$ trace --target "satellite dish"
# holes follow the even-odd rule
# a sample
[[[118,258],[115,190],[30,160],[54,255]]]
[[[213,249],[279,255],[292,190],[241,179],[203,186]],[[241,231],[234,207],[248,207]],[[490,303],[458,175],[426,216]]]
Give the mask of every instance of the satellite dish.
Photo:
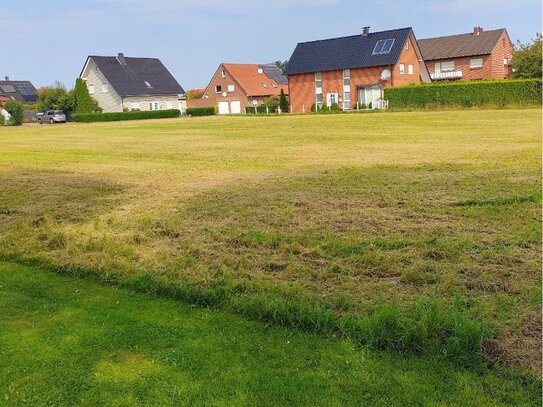
[[[261,75],[263,74],[263,69],[261,68],[258,69],[258,74]]]
[[[381,80],[387,80],[391,78],[391,71],[387,69],[386,69],[382,71],[381,76]]]
[[[227,95],[227,92],[223,92],[222,95],[224,97],[228,96]]]

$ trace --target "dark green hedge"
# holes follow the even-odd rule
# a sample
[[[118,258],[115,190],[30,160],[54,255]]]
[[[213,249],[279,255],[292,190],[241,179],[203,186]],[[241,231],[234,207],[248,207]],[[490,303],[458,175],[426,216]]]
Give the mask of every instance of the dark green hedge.
[[[541,104],[541,79],[529,79],[525,80],[506,80],[440,83],[413,85],[384,89],[384,98],[389,101],[391,108],[423,108],[434,105],[441,106],[458,106],[465,107],[489,105],[505,106],[513,104]]]
[[[200,108],[189,108],[186,110],[186,114],[192,116],[206,116],[215,115],[215,108],[213,107],[202,107]]]
[[[84,114],[76,114],[72,115],[72,120],[76,122],[105,122],[114,121],[135,120],[148,119],[169,118],[180,117],[180,110],[174,109],[169,109],[167,110],[145,111],[122,112],[110,113]]]

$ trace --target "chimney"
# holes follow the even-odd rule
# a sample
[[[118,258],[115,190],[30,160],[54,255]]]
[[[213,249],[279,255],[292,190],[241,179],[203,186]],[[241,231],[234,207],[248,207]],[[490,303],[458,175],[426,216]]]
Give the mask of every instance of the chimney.
[[[5,76],[5,81],[10,81],[10,80],[9,76]]]
[[[117,59],[120,64],[122,65],[126,65],[126,61],[124,55],[124,53],[118,53]]]
[[[363,27],[363,31],[362,34],[363,36],[367,36],[368,35],[370,30],[370,26],[365,26],[367,27]]]
[[[474,26],[473,35],[476,36],[483,32],[483,28],[479,26],[475,27]]]

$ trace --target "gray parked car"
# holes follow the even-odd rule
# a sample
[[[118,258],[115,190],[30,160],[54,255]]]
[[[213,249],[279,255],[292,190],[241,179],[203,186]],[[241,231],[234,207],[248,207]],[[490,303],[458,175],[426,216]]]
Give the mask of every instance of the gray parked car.
[[[66,120],[66,116],[63,111],[59,110],[50,110],[38,115],[38,123],[40,124],[47,123],[47,122],[51,124],[58,123],[64,123],[68,120]]]

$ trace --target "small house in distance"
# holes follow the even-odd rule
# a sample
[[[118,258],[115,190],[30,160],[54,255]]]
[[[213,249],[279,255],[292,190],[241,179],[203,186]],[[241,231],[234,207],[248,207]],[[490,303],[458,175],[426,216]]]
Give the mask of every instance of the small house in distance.
[[[246,112],[244,108],[261,105],[264,99],[280,94],[281,89],[288,95],[288,83],[287,79],[276,65],[270,64],[240,64],[222,63],[215,72],[204,92],[201,99],[193,99],[188,101],[189,107],[199,107],[218,106],[218,114],[236,114]]]
[[[336,104],[343,110],[347,111],[353,109],[357,103],[376,106],[383,97],[383,87],[429,82],[430,79],[414,34],[412,28],[406,28],[370,33],[368,26],[359,35],[299,43],[292,54],[285,71],[288,77],[291,109],[294,113],[308,112],[314,107],[330,106]]]
[[[507,79],[510,74],[510,65],[513,54],[513,46],[505,28],[485,31],[480,27],[475,27],[471,33],[439,37],[419,40],[419,46],[431,77],[433,81],[445,80]]]
[[[126,57],[121,52],[116,56],[88,56],[80,76],[86,82],[90,95],[97,101],[104,112],[117,112],[138,110],[145,111],[151,110],[178,109],[184,112],[186,108],[185,91],[158,58],[142,58]]]
[[[20,80],[12,81],[7,75],[4,81],[0,81],[0,96],[4,97],[7,101],[8,99],[15,100],[24,103],[30,103],[28,104],[36,103],[38,99],[38,93],[35,87],[30,81]]]

